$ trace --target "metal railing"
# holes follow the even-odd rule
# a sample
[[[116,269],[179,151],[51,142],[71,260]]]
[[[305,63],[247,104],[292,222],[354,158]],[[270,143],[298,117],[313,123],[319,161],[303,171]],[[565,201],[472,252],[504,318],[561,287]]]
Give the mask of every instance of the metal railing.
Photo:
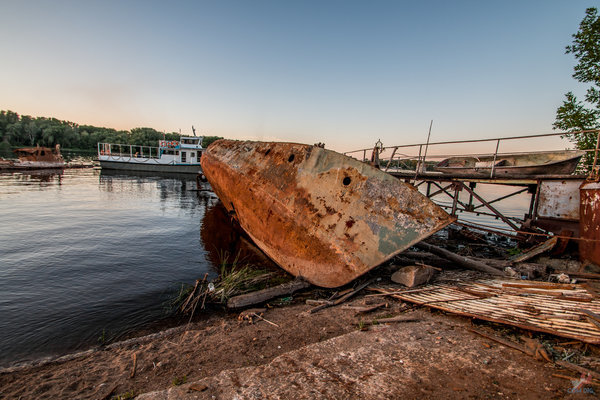
[[[583,150],[588,153],[594,153],[594,157],[591,170],[591,177],[598,178],[598,153],[600,149],[600,129],[570,132],[553,133],[496,138],[433,142],[391,146],[383,146],[379,140],[375,147],[350,151],[342,153],[365,162],[378,160],[384,171],[388,171],[396,164],[396,170],[412,171],[416,173],[425,172],[428,166],[432,166],[439,160],[460,156],[483,157],[493,157],[491,177],[494,173],[494,164],[498,158],[506,155],[533,152],[517,152],[503,153],[499,152],[502,143],[512,141],[551,137],[561,137],[593,133],[597,133],[596,149]],[[455,145],[481,143],[487,143],[495,145],[495,151],[487,153],[432,154],[431,148],[446,145]],[[391,151],[391,156],[382,158],[382,152]],[[372,156],[367,158],[368,153]],[[545,152],[534,152],[540,154]]]
[[[122,144],[102,143],[98,143],[98,156],[105,155],[113,157],[145,158],[152,159],[160,159],[160,151],[159,147],[145,146]]]

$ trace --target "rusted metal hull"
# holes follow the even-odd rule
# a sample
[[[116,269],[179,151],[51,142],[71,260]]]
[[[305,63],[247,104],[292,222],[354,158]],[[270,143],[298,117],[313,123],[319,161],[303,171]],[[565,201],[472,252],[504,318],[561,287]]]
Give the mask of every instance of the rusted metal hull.
[[[63,158],[60,152],[60,146],[58,145],[54,148],[42,147],[36,146],[38,147],[20,148],[13,151],[18,156],[18,160],[8,160],[0,159],[0,170],[21,170],[40,169],[63,168],[65,166]]]
[[[590,261],[600,266],[600,182],[583,182],[580,188],[580,235],[582,239],[589,239],[580,241],[579,247],[580,253],[580,258],[585,261]]]
[[[440,162],[433,168],[437,171],[462,177],[494,177],[498,178],[505,177],[555,175],[568,175],[574,172],[585,151],[558,151],[556,152],[545,152],[514,154],[498,154],[496,158],[492,156],[470,157],[451,157]],[[492,163],[493,165],[493,176],[492,173]]]
[[[335,152],[318,147],[300,144],[218,140],[206,150],[201,161],[204,174],[228,211],[236,218],[242,228],[263,251],[281,267],[296,276],[301,276],[316,285],[324,287],[337,287],[345,284],[451,223],[454,219],[411,186],[371,166]]]

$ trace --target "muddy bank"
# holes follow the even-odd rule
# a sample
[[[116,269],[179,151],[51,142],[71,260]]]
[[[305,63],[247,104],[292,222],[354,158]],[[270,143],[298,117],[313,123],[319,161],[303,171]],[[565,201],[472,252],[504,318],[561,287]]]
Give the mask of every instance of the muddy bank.
[[[350,397],[356,392],[368,398],[392,398],[402,395],[408,398],[468,397],[505,398],[564,398],[572,384],[565,376],[577,379],[579,375],[494,342],[471,332],[472,320],[419,307],[386,297],[387,306],[367,314],[357,314],[357,307],[364,307],[381,301],[381,297],[370,296],[371,292],[364,292],[349,302],[311,314],[305,300],[327,297],[328,292],[314,289],[294,295],[294,301],[268,308],[263,317],[269,321],[239,321],[237,312],[204,317],[188,325],[37,366],[0,372],[0,394],[2,398],[41,399],[66,398],[100,399],[118,395],[131,395],[171,389],[172,396],[195,396],[229,398],[235,394],[248,398],[258,398],[254,394],[259,381],[265,383],[263,394],[287,398],[296,392],[302,398],[318,397],[329,398]],[[500,325],[475,322],[477,328],[487,330],[514,340],[516,332]],[[368,327],[373,321],[396,315],[413,317],[418,321]],[[201,382],[207,393],[188,388],[192,382]],[[591,346],[586,349],[588,356],[597,349]],[[396,374],[406,375],[402,382],[395,378]],[[552,338],[557,344],[565,339]],[[357,384],[361,380],[370,384]]]
[[[312,313],[308,312],[336,293],[359,286],[360,281],[338,289],[320,289],[313,287],[267,303],[263,318],[254,318],[253,324],[239,316],[239,311],[199,312],[191,323],[156,333],[30,366],[0,370],[0,397],[28,399],[78,398],[91,399],[126,398],[143,394],[150,399],[175,398],[291,398],[340,398],[357,396],[363,398],[438,398],[442,397],[477,398],[562,398],[598,392],[600,380],[582,375],[577,369],[565,369],[558,364],[565,361],[600,374],[600,349],[595,345],[507,325],[459,316],[381,293],[404,288],[390,280],[391,274],[405,264],[413,263],[421,257],[444,266],[457,266],[426,253],[413,251],[401,254],[391,263],[378,268],[360,280],[374,283],[347,300]],[[472,295],[481,296],[481,287],[467,290],[463,284],[491,277],[480,272],[455,270],[438,271],[430,281],[416,290],[423,290],[440,283],[457,282],[461,287],[460,301]],[[477,246],[464,240],[458,241],[444,240],[444,248],[491,263],[490,255],[506,259],[513,244]],[[572,259],[561,260],[537,258],[529,271],[518,271],[519,277],[548,281],[552,273],[559,269],[577,270],[581,265]],[[585,299],[566,299],[587,308],[595,295],[590,291]],[[389,317],[401,317],[403,322],[381,323]],[[473,329],[501,339],[497,341],[476,333]],[[532,267],[543,262],[546,267],[541,270]],[[532,351],[524,346],[528,343],[536,344]],[[579,392],[571,393],[580,383]]]

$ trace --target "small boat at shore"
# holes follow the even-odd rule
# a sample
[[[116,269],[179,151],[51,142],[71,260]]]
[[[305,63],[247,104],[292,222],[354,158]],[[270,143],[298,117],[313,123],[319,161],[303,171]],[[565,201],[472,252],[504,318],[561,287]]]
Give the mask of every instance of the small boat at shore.
[[[585,151],[577,150],[566,150],[562,151],[534,152],[477,156],[463,156],[447,158],[434,166],[434,170],[460,177],[492,177],[496,178],[503,177],[548,175],[569,175],[574,172]]]
[[[201,145],[203,137],[197,136],[182,136],[179,141],[160,140],[158,147],[104,143],[98,143],[98,159],[102,169],[107,169],[131,171],[156,172],[187,174],[198,174],[201,170],[200,160],[204,150]]]
[[[413,187],[367,164],[322,147],[302,144],[220,140],[210,145],[206,150],[201,161],[204,174],[227,210],[260,249],[281,267],[293,275],[301,277],[316,285],[324,287],[337,287],[347,283],[453,222],[453,218]]]
[[[13,150],[18,159],[16,160],[10,160],[0,159],[0,170],[19,170],[42,169],[49,169],[64,168],[65,164],[64,160],[60,152],[60,145],[57,144],[54,148],[35,146],[37,147],[32,147],[20,148]]]

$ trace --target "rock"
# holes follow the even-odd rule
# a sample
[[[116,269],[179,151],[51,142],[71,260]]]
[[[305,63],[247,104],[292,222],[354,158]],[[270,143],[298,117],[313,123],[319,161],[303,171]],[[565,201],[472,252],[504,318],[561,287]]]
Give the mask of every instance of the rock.
[[[518,263],[513,266],[517,273],[520,277],[525,277],[525,279],[533,279],[541,277],[545,277],[548,273],[548,266],[544,264],[528,263]]]
[[[504,268],[504,271],[507,276],[514,278],[518,276],[519,274],[516,270],[511,267],[508,267],[508,266]]]
[[[429,266],[423,265],[415,265],[411,266],[404,267],[395,272],[391,277],[391,281],[402,284],[408,287],[412,287],[420,285],[426,283],[430,280],[434,273],[435,269]]]
[[[570,277],[567,275],[563,273],[562,273],[557,276],[557,281],[560,283],[565,284],[569,284],[570,282]]]

